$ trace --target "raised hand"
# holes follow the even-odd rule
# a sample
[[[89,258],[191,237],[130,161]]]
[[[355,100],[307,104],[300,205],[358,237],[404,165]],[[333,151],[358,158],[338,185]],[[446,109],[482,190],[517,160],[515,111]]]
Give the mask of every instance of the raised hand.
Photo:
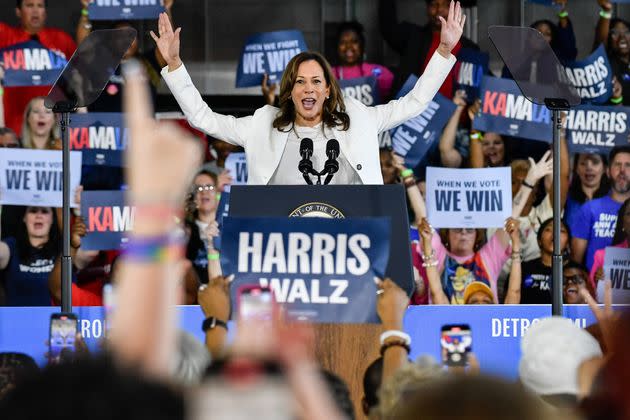
[[[456,107],[462,108],[466,106],[467,105],[466,101],[467,97],[466,91],[462,89],[456,90],[453,98],[453,102],[458,106]]]
[[[401,329],[404,315],[409,303],[409,298],[405,292],[395,283],[391,279],[387,278],[383,280],[375,278],[378,290],[377,307],[377,312],[385,329]]]
[[[607,12],[613,11],[612,10],[613,7],[612,4],[609,0],[597,0],[598,5],[604,10]]]
[[[158,37],[152,30],[150,33],[164,59],[169,67],[169,71],[175,71],[182,63],[179,55],[180,49],[180,36],[181,28],[177,28],[174,32],[169,18],[166,13],[161,13],[158,20]]]
[[[84,221],[82,217],[76,217],[72,226],[71,233],[71,237],[70,244],[72,248],[77,249],[81,246],[81,239],[87,234],[87,229]]]
[[[433,233],[432,228],[429,223],[427,218],[422,218],[422,220],[419,226],[418,227],[418,231],[421,237],[422,237],[423,243],[431,243]]]
[[[438,17],[441,23],[440,44],[438,50],[444,57],[448,57],[453,49],[459,41],[463,32],[463,28],[466,20],[466,16],[462,12],[460,3],[451,0],[449,8],[449,12],[446,21],[443,17],[439,16]]]
[[[270,85],[268,85],[268,76],[265,72],[261,86],[261,90],[266,104],[273,105],[275,100],[276,93],[278,85],[277,83],[273,83]]]
[[[551,174],[553,170],[553,161],[551,151],[547,151],[540,160],[539,162],[535,162],[531,157],[528,158],[530,163],[530,168],[526,176],[526,180],[529,184],[533,185],[541,179],[547,175]]]
[[[520,224],[519,220],[511,217],[509,217],[505,223],[505,229],[507,233],[510,237],[512,241],[513,248],[519,248],[515,252],[520,251],[520,234],[519,227],[520,229]]]

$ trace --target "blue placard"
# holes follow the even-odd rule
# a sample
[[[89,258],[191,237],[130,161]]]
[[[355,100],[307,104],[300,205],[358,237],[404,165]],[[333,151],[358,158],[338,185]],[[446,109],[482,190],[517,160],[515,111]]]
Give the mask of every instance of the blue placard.
[[[480,362],[482,372],[493,374],[512,380],[517,378],[521,336],[534,320],[550,316],[551,312],[551,305],[432,305],[430,306],[412,306],[407,310],[404,320],[404,331],[411,335],[412,342],[410,359],[414,359],[421,355],[430,354],[439,360],[440,356],[440,340],[441,326],[447,324],[470,324],[473,340],[472,348]],[[47,349],[44,343],[48,339],[50,314],[59,311],[59,307],[0,307],[0,352],[22,352],[31,356],[41,365],[45,364],[44,355]],[[74,307],[73,310],[79,318],[78,327],[89,349],[95,352],[100,351],[106,330],[103,307]],[[203,343],[205,337],[200,327],[205,317],[199,306],[178,306],[180,328],[195,336]],[[592,324],[595,320],[588,306],[584,305],[564,305],[564,314],[582,327]],[[236,327],[235,323],[230,323],[230,330],[233,334]]]
[[[417,166],[428,151],[433,143],[438,140],[442,130],[456,109],[456,105],[452,101],[437,93],[424,112],[395,128],[389,131],[392,141],[392,147],[397,154],[404,157],[406,166],[411,167]],[[415,75],[411,74],[396,96],[396,100],[408,93],[415,85],[418,79]]]
[[[280,31],[254,34],[248,38],[243,48],[239,62],[236,79],[236,88],[245,87],[260,86],[265,73],[269,75],[268,83],[278,83],[288,62],[297,54],[308,50],[302,32],[297,30]]]
[[[92,0],[88,7],[90,20],[132,20],[157,19],[160,13],[165,11],[162,0]]]
[[[366,77],[363,77],[339,80],[340,87],[345,97],[350,97],[358,100],[366,106],[372,106],[380,103],[380,99],[377,84],[377,78],[374,76],[370,76]]]
[[[123,166],[123,160],[122,151],[127,148],[128,136],[128,131],[124,124],[123,113],[79,113],[73,115],[71,119],[69,131],[70,145],[71,150],[81,150],[83,153],[83,165],[90,165],[115,166],[119,167]]]
[[[240,285],[257,284],[271,287],[278,302],[285,303],[289,316],[296,319],[327,323],[364,323],[377,321],[375,305],[377,295],[373,276],[383,277],[389,256],[390,222],[388,218],[323,219],[319,218],[259,218],[227,217],[223,219],[221,264],[223,273],[236,275],[232,285],[232,298]],[[313,203],[313,208],[321,204]]]
[[[557,4],[555,0],[526,0],[530,3],[540,4],[541,5],[550,7],[554,7],[558,8],[561,6]]]
[[[534,104],[522,95],[515,81],[511,79],[498,78],[486,76],[482,79],[481,96],[482,103],[481,114],[474,119],[472,128],[486,132],[495,132],[500,134],[548,142],[551,142],[551,112],[543,105]]]
[[[34,40],[16,44],[0,50],[0,61],[2,61],[5,74],[4,73],[3,85],[7,87],[30,86],[46,86],[54,84],[60,74],[67,63],[67,60],[63,53],[45,48],[42,44]]]
[[[216,213],[216,219],[218,226],[219,232],[222,232],[223,226],[223,220],[229,213],[229,208],[230,192],[228,187],[226,187],[226,190],[221,193]],[[213,245],[215,250],[220,251],[221,249],[221,235],[215,237],[213,241]]]
[[[112,250],[122,248],[127,241],[127,233],[133,229],[135,210],[132,206],[125,206],[124,191],[83,191],[81,198],[81,213],[86,224],[87,232],[81,243],[81,248],[85,250]]]
[[[467,48],[463,48],[457,53],[458,67],[456,82],[456,89],[462,89],[466,91],[468,104],[472,103],[479,97],[480,93],[481,84],[484,75],[489,74],[489,55],[486,53]]]
[[[630,114],[630,107],[613,106],[581,105],[570,110],[567,115],[566,122],[566,136],[570,153],[594,153],[607,155],[614,146],[628,144],[628,122]]]
[[[566,73],[570,82],[576,89],[582,99],[582,103],[588,103],[601,104],[607,102],[612,94],[612,71],[603,45],[602,43],[593,53],[583,60],[573,62],[565,65]]]

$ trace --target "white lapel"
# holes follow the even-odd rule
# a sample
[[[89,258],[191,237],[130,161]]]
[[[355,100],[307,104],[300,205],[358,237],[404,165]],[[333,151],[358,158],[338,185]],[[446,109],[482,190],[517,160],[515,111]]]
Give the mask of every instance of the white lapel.
[[[265,178],[265,184],[269,184],[268,183],[276,170],[279,164],[288,140],[288,131],[281,131],[274,128],[271,130],[270,143],[269,141],[270,152],[269,150],[270,161],[266,162],[265,169],[266,173],[264,174]]]

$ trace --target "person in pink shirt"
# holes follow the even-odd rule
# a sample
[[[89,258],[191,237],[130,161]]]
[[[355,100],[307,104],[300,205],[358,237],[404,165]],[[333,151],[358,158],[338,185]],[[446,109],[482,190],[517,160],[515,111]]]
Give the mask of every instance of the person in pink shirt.
[[[372,76],[376,76],[380,101],[384,103],[390,98],[394,75],[387,67],[378,64],[370,63],[364,61],[365,49],[365,38],[363,25],[356,21],[342,22],[338,28],[337,39],[338,65],[332,68],[335,77],[339,80],[349,79]]]
[[[627,199],[622,205],[619,210],[613,239],[611,246],[623,248],[629,248],[630,236],[630,209],[628,205],[630,203],[630,199]],[[596,251],[594,255],[594,258],[589,277],[589,281],[593,289],[597,290],[599,280],[604,280],[605,275],[604,270],[605,247]]]

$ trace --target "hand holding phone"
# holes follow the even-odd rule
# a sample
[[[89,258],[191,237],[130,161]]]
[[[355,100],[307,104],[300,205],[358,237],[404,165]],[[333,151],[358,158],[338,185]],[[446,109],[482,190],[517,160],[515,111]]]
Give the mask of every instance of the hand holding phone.
[[[49,339],[49,348],[48,357],[50,363],[57,363],[67,359],[71,359],[76,351],[76,339],[78,324],[77,316],[72,313],[53,313],[50,318]]]
[[[442,359],[444,364],[448,366],[466,366],[468,361],[468,354],[472,349],[472,338],[470,326],[467,324],[451,324],[445,325],[441,328],[441,337],[440,341],[442,350]]]

